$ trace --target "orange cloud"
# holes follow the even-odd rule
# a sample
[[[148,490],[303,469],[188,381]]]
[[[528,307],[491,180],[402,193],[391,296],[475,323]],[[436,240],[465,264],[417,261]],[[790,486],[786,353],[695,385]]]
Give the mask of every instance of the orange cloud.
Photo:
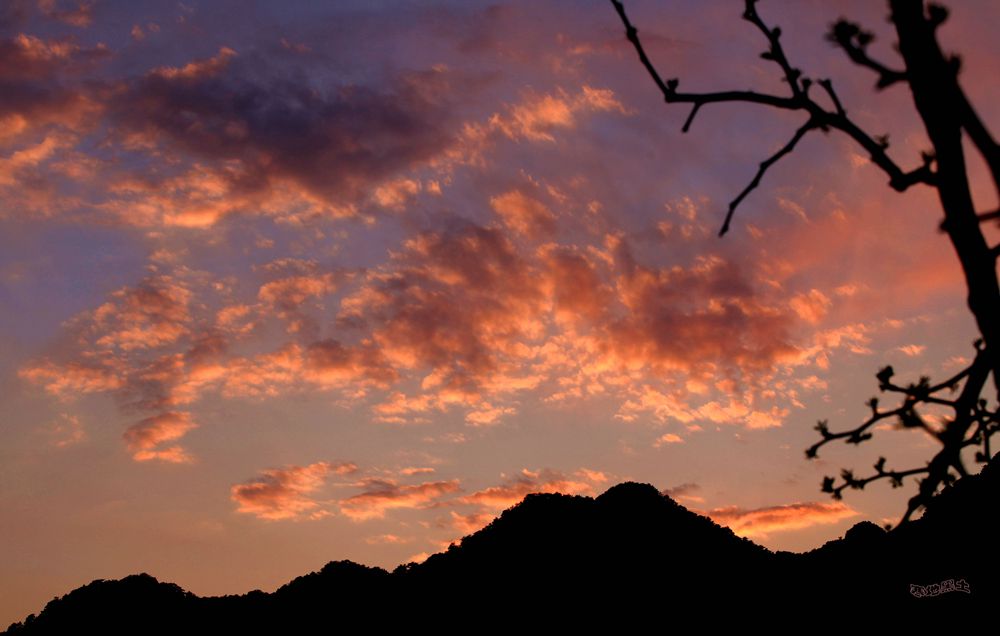
[[[661,436],[655,441],[653,445],[658,448],[665,445],[672,444],[685,443],[682,437],[672,433],[668,433]]]
[[[78,416],[63,413],[56,421],[51,424],[48,431],[53,445],[59,448],[64,448],[75,445],[84,441],[87,437],[86,432]]]
[[[399,485],[391,480],[369,478],[362,482],[365,492],[339,501],[340,511],[350,518],[357,521],[383,517],[388,509],[399,509],[424,508],[443,496],[458,491],[460,487],[458,480],[428,482],[412,485]]]
[[[398,373],[390,367],[383,353],[367,343],[348,348],[332,338],[311,343],[306,351],[305,360],[304,378],[318,387],[337,387],[352,383],[359,387],[369,384],[381,387],[385,387],[398,378]]]
[[[168,276],[159,275],[148,277],[136,286],[122,289],[112,294],[112,300],[98,307],[91,315],[91,329],[102,334],[96,340],[97,346],[120,349],[126,351],[142,348],[157,348],[174,342],[187,333],[190,317],[188,309],[191,293],[184,285]]]
[[[409,476],[421,474],[431,474],[436,472],[434,468],[430,467],[407,467],[400,470],[400,474],[405,476]]]
[[[827,296],[817,289],[813,289],[807,294],[800,294],[792,298],[789,302],[793,310],[803,319],[812,324],[818,323],[828,312],[831,302]]]
[[[571,129],[575,127],[577,116],[582,113],[616,111],[623,114],[627,112],[610,89],[597,89],[584,85],[576,95],[571,95],[564,91],[560,90],[553,94],[528,94],[521,103],[510,105],[505,113],[495,113],[489,121],[490,128],[500,131],[512,139],[526,139],[530,141],[555,142],[553,134],[560,129]]]
[[[910,344],[908,345],[901,346],[896,349],[898,350],[906,355],[911,357],[915,357],[921,355],[926,349],[925,345]]]
[[[383,534],[366,538],[365,542],[371,545],[384,544],[389,544],[396,545],[409,543],[413,541],[413,537],[402,537],[392,534]]]
[[[509,407],[495,407],[488,403],[483,403],[476,408],[468,412],[465,417],[466,422],[474,426],[490,426],[497,423],[503,415],[508,415],[516,413],[516,409]]]
[[[157,76],[169,80],[186,80],[194,82],[218,75],[222,71],[229,65],[230,60],[237,55],[236,51],[227,47],[221,47],[217,55],[209,59],[193,61],[180,68],[174,67],[162,67],[152,70],[149,75]]]
[[[528,493],[593,494],[595,482],[599,483],[605,479],[604,474],[593,471],[579,471],[571,476],[549,469],[533,471],[524,468],[520,474],[507,479],[503,484],[478,491],[459,499],[459,503],[477,505],[496,510],[507,508],[521,501]]]
[[[19,376],[33,383],[43,385],[46,391],[59,398],[66,400],[81,394],[113,391],[123,387],[123,382],[117,370],[109,365],[81,362],[71,362],[60,364],[46,361],[29,365],[19,370]]]
[[[388,181],[374,188],[372,197],[379,206],[395,210],[402,210],[422,189],[421,182],[408,178],[400,178]]]
[[[450,516],[445,522],[447,526],[457,531],[463,536],[475,533],[485,527],[495,519],[496,514],[492,512],[475,512],[467,514],[461,514],[455,511],[450,511]]]
[[[134,459],[138,461],[159,460],[171,463],[186,463],[191,461],[191,457],[178,446],[162,447],[164,443],[178,440],[190,430],[197,426],[188,412],[167,412],[146,418],[131,426],[124,432],[123,437]]]
[[[236,304],[220,309],[216,315],[216,324],[219,329],[239,335],[243,335],[249,333],[254,328],[255,324],[251,319],[252,309],[249,305],[243,304]]]
[[[621,356],[664,369],[695,369],[707,363],[717,363],[750,372],[766,369],[797,352],[791,333],[792,320],[788,313],[769,305],[755,293],[746,276],[735,264],[713,257],[700,258],[689,268],[656,269],[638,264],[625,243],[619,242],[616,248],[622,273],[617,283],[621,302],[631,311],[626,318],[613,326],[612,334]]]
[[[269,520],[287,520],[316,519],[328,515],[329,511],[320,509],[320,503],[311,496],[322,487],[329,476],[350,474],[357,470],[357,466],[351,463],[332,464],[327,462],[318,462],[305,466],[290,466],[280,469],[270,469],[263,472],[261,476],[247,482],[231,486],[231,499],[238,504],[237,512],[253,515],[260,519]]]
[[[588,321],[599,326],[608,321],[608,312],[614,298],[612,289],[595,258],[583,250],[570,246],[549,244],[541,247],[538,254],[544,274],[543,281],[547,295],[553,300],[556,320],[571,325]]]
[[[93,12],[94,0],[77,0],[68,2],[56,0],[38,0],[37,5],[42,14],[51,19],[56,20],[75,27],[82,28],[90,26],[93,19]]]
[[[44,40],[35,36],[22,33],[9,39],[0,40],[0,76],[7,78],[29,78],[50,77],[70,68],[109,56],[110,52],[104,46],[86,50],[71,39],[58,39]]]
[[[542,237],[551,236],[555,230],[555,214],[541,202],[518,190],[511,191],[491,198],[490,203],[493,209],[507,227],[516,233],[532,239],[538,239]]]
[[[699,495],[695,494],[701,490],[701,486],[695,483],[687,482],[671,488],[666,489],[661,493],[676,500],[683,500],[695,503],[704,503],[704,498]]]
[[[285,76],[278,78],[259,73],[255,65],[225,46],[213,57],[181,66],[156,68],[140,78],[122,82],[109,111],[118,144],[158,162],[165,153],[184,160],[161,173],[122,174],[101,208],[124,223],[208,228],[234,214],[262,214],[297,223],[321,216],[332,217],[366,216],[382,208],[399,209],[424,189],[412,172],[435,163],[456,143],[458,132],[450,112],[448,96],[460,88],[461,78],[442,68],[401,73],[383,87],[343,86],[324,92]]]
[[[0,147],[23,142],[13,156],[5,158],[7,177],[15,165],[25,169],[30,166],[17,158],[25,159],[24,153],[38,152],[39,145],[59,140],[58,150],[62,151],[75,144],[75,139],[67,133],[83,131],[101,110],[99,99],[92,89],[72,81],[72,77],[110,55],[110,51],[102,45],[92,48],[83,48],[70,39],[44,39],[23,33],[10,38],[0,38],[0,82],[4,87],[4,99],[0,101]],[[30,200],[30,193],[47,180],[43,171],[30,171],[34,184],[8,180],[6,186],[16,185],[5,193],[8,199]],[[54,136],[50,126],[59,127],[60,135]]]
[[[710,510],[705,514],[721,525],[728,526],[739,536],[752,537],[767,537],[770,533],[797,530],[817,525],[835,523],[859,514],[842,502],[821,503],[817,502],[805,502],[747,510],[735,506]]]
[[[422,234],[408,241],[389,265],[371,274],[361,289],[344,300],[339,318],[344,323],[366,325],[371,331],[373,341],[393,367],[399,369],[426,369],[434,372],[436,386],[472,391],[485,379],[505,369],[516,358],[523,340],[541,336],[543,325],[540,319],[542,297],[528,265],[500,230],[468,225],[455,230]]]
[[[314,328],[311,321],[299,310],[302,305],[312,299],[318,300],[336,290],[337,286],[334,273],[302,275],[283,278],[263,284],[258,293],[258,300],[272,306],[280,317],[288,321],[287,330],[291,333],[301,333],[307,328]]]
[[[73,141],[68,136],[55,133],[48,135],[35,145],[24,147],[14,152],[8,157],[0,157],[0,187],[16,185],[25,171],[35,167],[51,158],[58,150],[71,145]]]

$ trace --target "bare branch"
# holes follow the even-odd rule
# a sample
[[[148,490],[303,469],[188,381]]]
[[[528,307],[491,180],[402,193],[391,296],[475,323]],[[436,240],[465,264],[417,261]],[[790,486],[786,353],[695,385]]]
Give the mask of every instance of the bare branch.
[[[785,80],[790,86],[793,96],[797,97],[802,96],[804,91],[799,82],[801,71],[792,67],[786,57],[780,42],[781,31],[779,27],[768,28],[760,18],[756,10],[756,0],[745,0],[745,9],[743,18],[756,26],[768,39],[770,46],[769,50],[763,54],[762,58],[771,60],[778,64],[784,72]]]
[[[893,417],[902,417],[905,409],[901,407],[890,411],[878,412],[877,407],[877,400],[873,399],[872,404],[873,414],[866,421],[856,428],[837,433],[833,433],[829,431],[827,422],[825,420],[818,422],[815,428],[821,434],[822,439],[808,448],[805,452],[807,458],[812,459],[817,457],[819,448],[830,442],[840,439],[846,439],[847,443],[859,444],[871,438],[872,434],[867,431],[879,421]]]
[[[668,96],[674,92],[673,88],[668,86],[662,79],[650,61],[643,48],[638,38],[637,30],[629,21],[622,4],[619,0],[612,0],[612,3],[620,16],[626,28],[626,35],[628,40],[632,43],[636,50],[643,65],[649,73],[665,97]],[[677,80],[673,80],[675,87]]]
[[[861,489],[869,483],[885,478],[889,479],[894,488],[902,486],[902,481],[905,477],[929,472],[929,468],[919,468],[902,471],[884,470],[885,458],[881,456],[874,466],[876,473],[870,477],[860,478],[855,477],[852,471],[846,469],[841,472],[842,483],[836,486],[834,477],[824,477],[820,491],[830,493],[834,499],[842,499],[842,493],[846,488]]]
[[[846,117],[846,112],[833,88],[832,83],[830,79],[819,80],[819,84],[824,88],[834,105],[837,114]]]
[[[842,49],[852,61],[861,66],[872,70],[879,76],[875,88],[882,90],[898,82],[908,81],[906,71],[893,69],[869,56],[866,48],[875,39],[872,33],[864,30],[855,23],[842,19],[832,25],[827,38]],[[958,86],[956,77],[956,94],[963,127],[989,166],[995,182],[1000,183],[1000,148],[971,105],[962,89]],[[935,27],[945,20],[939,15],[930,20]]]
[[[641,62],[660,90],[666,103],[690,103],[692,108],[682,127],[683,133],[688,131],[701,107],[706,104],[726,102],[740,102],[758,104],[782,109],[806,111],[811,116],[806,125],[797,130],[791,141],[777,153],[764,162],[752,182],[730,205],[719,235],[727,234],[736,208],[757,185],[767,168],[790,151],[806,132],[813,128],[841,130],[868,152],[872,162],[888,175],[890,187],[901,192],[918,183],[934,184],[935,176],[931,168],[931,157],[925,154],[923,165],[908,172],[903,171],[886,153],[887,144],[865,132],[846,115],[846,111],[828,79],[819,81],[833,103],[834,111],[828,111],[808,96],[808,89],[812,82],[801,78],[801,72],[789,63],[780,43],[781,29],[768,27],[756,11],[756,0],[746,0],[744,18],[756,26],[767,37],[770,47],[762,56],[780,65],[793,95],[786,97],[753,91],[727,91],[708,93],[681,93],[677,91],[679,80],[662,78],[644,50],[635,27],[630,21],[621,0],[611,0],[625,27],[627,39],[631,42]]]
[[[688,132],[693,121],[702,104],[703,103],[695,103],[691,111],[682,128],[683,134]]]
[[[920,482],[918,493],[909,500],[907,509],[900,523],[907,523],[914,512],[928,503],[941,486],[949,484],[956,479],[954,473],[961,477],[967,474],[961,458],[961,449],[971,445],[983,445],[983,451],[976,454],[977,461],[986,462],[990,456],[989,438],[1000,429],[1000,411],[987,411],[985,400],[978,399],[991,370],[990,358],[980,343],[976,342],[977,356],[969,366],[947,380],[934,385],[925,377],[918,382],[905,387],[892,382],[893,372],[892,367],[883,368],[876,376],[881,390],[900,393],[905,396],[902,406],[890,411],[880,411],[876,397],[869,402],[873,414],[860,426],[851,430],[835,433],[830,432],[825,421],[819,422],[816,427],[823,439],[806,449],[806,458],[815,458],[820,447],[834,440],[843,439],[848,443],[858,444],[872,437],[868,429],[881,420],[896,416],[904,428],[921,428],[938,440],[942,448],[925,467],[902,471],[888,471],[884,469],[885,459],[881,457],[875,465],[876,473],[870,477],[858,478],[848,469],[842,470],[840,484],[832,477],[825,477],[821,489],[839,500],[846,488],[860,489],[872,481],[888,477],[894,487],[900,486],[904,476],[927,473]],[[948,406],[954,411],[954,417],[941,431],[932,430],[917,411],[918,404],[934,404]],[[937,397],[933,394],[946,390],[954,391],[963,379],[965,383],[959,396],[953,400]]]
[[[1000,190],[1000,148],[969,102],[963,90],[958,86],[956,91],[961,115],[962,126],[987,163],[996,187]]]
[[[761,163],[755,177],[729,205],[728,211],[724,222],[719,232],[719,236],[725,235],[729,228],[735,210],[740,203],[751,191],[757,187],[766,171],[781,158],[791,152],[797,144],[808,131],[820,126],[815,119],[811,118],[797,130],[789,142],[770,157]]]
[[[680,93],[676,90],[679,82],[676,78],[663,80],[649,59],[638,36],[638,30],[630,21],[620,0],[611,0],[625,27],[627,39],[631,42],[641,62],[660,90],[666,103],[690,103],[695,105],[695,111],[704,104],[722,102],[742,102],[753,103],[786,109],[798,109],[802,107],[798,100],[750,91],[728,91],[698,94],[694,93]],[[693,116],[694,110],[685,126],[689,126]]]
[[[889,185],[895,190],[901,192],[918,183],[933,185],[936,177],[927,161],[920,167],[905,173],[886,153],[887,144],[883,144],[869,135],[847,117],[843,115],[834,115],[827,113],[828,125],[847,134],[852,138],[868,152],[872,161],[890,177]]]
[[[802,104],[797,98],[781,97],[753,91],[727,91],[711,93],[681,93],[672,90],[664,96],[667,103],[692,103],[700,106],[708,103],[731,102],[744,102],[765,105],[783,109],[796,110],[804,108]],[[678,80],[670,80],[671,84],[668,85],[668,89],[676,89]]]
[[[626,34],[667,103],[690,103],[692,107],[681,130],[687,132],[703,105],[718,102],[745,102],[808,113],[808,118],[785,145],[760,164],[755,177],[729,205],[719,236],[728,232],[736,208],[758,186],[769,167],[791,152],[810,129],[840,130],[868,152],[872,162],[889,176],[889,186],[900,192],[920,183],[937,188],[945,201],[949,193],[955,205],[944,205],[949,224],[961,219],[961,228],[941,227],[950,233],[966,272],[983,266],[990,256],[1000,259],[1000,245],[988,248],[981,236],[972,235],[979,222],[1000,219],[1000,210],[976,215],[972,208],[958,134],[963,128],[986,161],[1000,191],[1000,149],[958,86],[959,59],[942,55],[933,33],[947,13],[931,4],[925,14],[923,3],[916,0],[890,0],[907,70],[896,70],[872,58],[866,51],[874,36],[844,19],[833,25],[828,38],[845,51],[852,61],[877,73],[879,90],[900,82],[908,82],[935,149],[921,153],[922,165],[906,172],[888,156],[888,136],[872,136],[850,119],[830,80],[818,80],[830,102],[817,103],[809,94],[813,81],[791,65],[780,43],[781,29],[768,27],[756,11],[756,0],[745,0],[744,18],[760,30],[770,45],[760,57],[778,64],[792,93],[787,97],[748,90],[707,93],[678,93],[678,79],[662,80],[646,54],[620,0],[611,0],[626,29]],[[880,390],[903,395],[902,403],[894,410],[880,411],[876,397],[869,402],[871,414],[858,428],[832,433],[824,420],[816,425],[822,439],[805,450],[808,458],[816,458],[820,447],[838,439],[855,445],[872,438],[875,424],[896,417],[903,428],[920,428],[941,443],[941,449],[926,466],[900,471],[886,470],[884,457],[875,464],[875,474],[861,479],[844,469],[839,486],[833,477],[824,478],[823,490],[839,498],[845,488],[861,488],[877,479],[888,479],[897,487],[906,476],[924,475],[901,521],[905,524],[916,510],[926,505],[939,489],[968,474],[960,455],[965,447],[982,445],[975,458],[981,463],[990,460],[990,437],[1000,430],[1000,409],[989,410],[980,396],[991,372],[1000,387],[1000,368],[994,364],[1000,336],[996,330],[997,278],[991,260],[987,275],[975,280],[969,274],[970,304],[986,343],[977,342],[974,362],[944,382],[932,385],[928,377],[905,387],[892,382],[893,368],[886,367],[877,374]],[[929,425],[917,408],[927,405],[949,408],[955,415],[941,427]],[[958,398],[938,395],[945,390],[954,392],[964,382]]]
[[[898,82],[907,81],[906,72],[892,69],[870,57],[867,52],[867,47],[874,39],[873,34],[860,28],[857,24],[841,19],[832,25],[827,37],[831,41],[843,49],[851,60],[862,67],[869,68],[879,75],[875,88],[881,90]]]

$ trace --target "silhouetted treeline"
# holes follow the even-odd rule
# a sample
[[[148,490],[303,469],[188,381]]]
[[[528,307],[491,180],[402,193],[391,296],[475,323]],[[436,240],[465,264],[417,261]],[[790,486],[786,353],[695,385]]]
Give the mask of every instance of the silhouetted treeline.
[[[963,479],[936,497],[922,518],[889,533],[869,522],[857,523],[844,537],[805,554],[774,553],[690,511],[648,485],[623,482],[596,498],[550,494],[530,495],[485,528],[421,564],[402,565],[391,573],[345,561],[333,562],[270,593],[256,591],[239,596],[201,598],[143,573],[117,581],[96,581],[50,602],[40,614],[10,626],[8,634],[148,633],[317,633],[421,627],[474,632],[497,626],[581,628],[613,621],[623,628],[656,625],[656,633],[676,632],[678,615],[708,625],[760,624],[864,628],[873,622],[898,627],[945,620],[957,627],[987,620],[1000,595],[999,561],[993,543],[1000,525],[995,510],[1000,484],[1000,461],[995,457],[980,474]]]

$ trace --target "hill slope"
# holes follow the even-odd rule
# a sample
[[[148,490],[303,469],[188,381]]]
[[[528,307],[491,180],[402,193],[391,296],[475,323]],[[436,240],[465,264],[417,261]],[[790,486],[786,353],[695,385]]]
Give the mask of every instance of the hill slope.
[[[561,625],[584,625],[595,619],[661,620],[668,613],[708,606],[723,610],[707,616],[710,620],[732,620],[741,615],[848,617],[874,613],[892,624],[917,623],[925,617],[968,616],[1000,597],[1000,564],[991,543],[999,528],[995,511],[1000,484],[1000,460],[994,459],[980,474],[966,478],[936,498],[920,520],[889,533],[868,522],[857,523],[844,537],[805,554],[773,553],[690,511],[646,484],[622,483],[595,498],[550,494],[530,495],[481,530],[421,564],[402,565],[393,572],[342,561],[296,579],[272,593],[202,598],[141,573],[118,581],[96,581],[50,602],[40,614],[10,626],[9,634],[81,633],[273,632],[430,624],[457,629],[486,622],[559,621]],[[964,580],[969,590],[937,594],[913,595],[911,585],[928,586],[948,580]]]

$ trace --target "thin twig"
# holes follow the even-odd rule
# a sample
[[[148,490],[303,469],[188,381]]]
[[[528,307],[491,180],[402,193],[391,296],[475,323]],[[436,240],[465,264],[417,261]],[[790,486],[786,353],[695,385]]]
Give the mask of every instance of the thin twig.
[[[905,71],[894,70],[870,57],[867,52],[867,46],[874,39],[872,34],[861,29],[857,24],[844,20],[840,20],[833,25],[827,38],[842,48],[851,60],[858,65],[872,70],[877,73],[879,77],[876,84],[877,89],[882,90],[898,82],[906,82],[907,78]]]
[[[611,0],[625,28],[627,38],[634,48],[642,64],[659,89],[666,103],[690,103],[692,108],[682,127],[683,133],[688,131],[701,107],[707,104],[727,102],[753,103],[788,110],[802,110],[808,112],[810,118],[807,126],[798,130],[790,143],[777,154],[764,162],[755,179],[730,205],[719,235],[724,235],[728,231],[736,207],[757,184],[764,171],[779,158],[791,150],[805,132],[812,128],[828,129],[833,128],[846,134],[868,152],[872,162],[888,175],[890,187],[901,192],[918,183],[933,184],[935,176],[927,159],[922,166],[907,172],[900,168],[886,153],[886,145],[867,133],[846,116],[846,111],[827,79],[820,82],[833,102],[834,110],[828,111],[808,96],[809,80],[801,80],[801,72],[790,64],[780,44],[780,29],[767,27],[756,11],[756,0],[745,0],[744,18],[756,26],[766,37],[770,46],[763,56],[779,65],[790,88],[792,96],[782,96],[752,91],[726,91],[706,93],[681,93],[677,91],[679,80],[675,78],[664,80],[649,58],[638,35],[638,31],[629,19],[621,0]]]
[[[781,158],[791,152],[807,132],[819,126],[815,119],[811,118],[797,130],[789,142],[770,157],[761,163],[754,178],[730,204],[723,225],[719,232],[719,236],[725,235],[729,228],[735,210],[741,201],[754,189],[758,186],[763,176],[769,168]]]
[[[926,467],[900,471],[886,471],[884,457],[875,464],[876,473],[870,477],[858,478],[848,469],[842,470],[840,484],[832,477],[824,477],[821,489],[839,499],[846,488],[860,489],[870,482],[889,477],[894,487],[900,486],[904,476],[926,473],[926,477],[920,481],[917,494],[910,499],[900,524],[905,524],[920,507],[925,506],[941,487],[954,481],[953,470],[960,478],[968,473],[961,460],[961,449],[971,445],[982,445],[984,450],[976,455],[977,461],[986,462],[990,455],[989,439],[1000,427],[1000,411],[986,411],[986,400],[978,400],[990,372],[990,360],[980,342],[976,342],[977,356],[970,365],[944,382],[933,385],[924,377],[917,383],[904,387],[892,382],[893,368],[887,367],[877,374],[880,390],[900,393],[905,396],[903,404],[898,408],[888,411],[879,411],[877,398],[869,402],[873,414],[857,428],[841,432],[830,432],[825,421],[818,422],[816,428],[823,438],[805,450],[807,458],[816,458],[820,447],[839,438],[856,445],[873,437],[868,429],[878,422],[891,417],[898,417],[904,428],[920,427],[935,437],[942,447]],[[936,404],[950,407],[955,415],[942,430],[933,432],[916,410],[919,404]],[[955,388],[964,379],[965,383],[959,396],[953,400],[936,397],[934,393]]]

